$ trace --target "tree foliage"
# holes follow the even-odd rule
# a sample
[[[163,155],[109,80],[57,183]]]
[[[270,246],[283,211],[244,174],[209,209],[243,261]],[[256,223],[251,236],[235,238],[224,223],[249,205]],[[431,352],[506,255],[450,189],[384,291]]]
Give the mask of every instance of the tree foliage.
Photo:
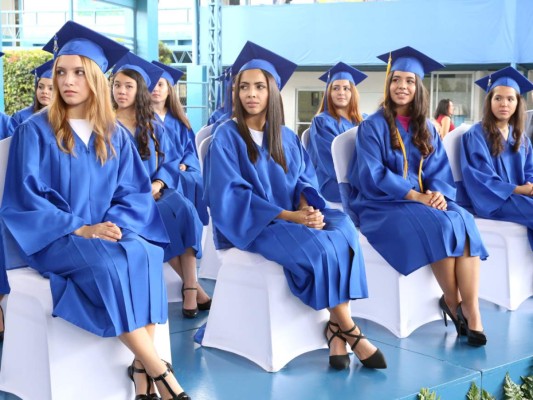
[[[6,51],[3,60],[4,97],[5,103],[5,112],[10,115],[19,110],[32,104],[34,97],[34,78],[30,71],[53,57],[52,55],[41,50],[14,50],[12,51]]]

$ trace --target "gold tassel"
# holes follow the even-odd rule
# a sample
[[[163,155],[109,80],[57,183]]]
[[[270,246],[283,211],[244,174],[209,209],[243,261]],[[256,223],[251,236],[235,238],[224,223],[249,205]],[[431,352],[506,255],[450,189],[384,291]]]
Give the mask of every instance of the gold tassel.
[[[388,88],[387,86],[388,76],[390,72],[391,68],[392,56],[391,58],[391,53],[390,51],[389,55],[386,72],[385,86],[384,89],[384,104],[387,97]]]

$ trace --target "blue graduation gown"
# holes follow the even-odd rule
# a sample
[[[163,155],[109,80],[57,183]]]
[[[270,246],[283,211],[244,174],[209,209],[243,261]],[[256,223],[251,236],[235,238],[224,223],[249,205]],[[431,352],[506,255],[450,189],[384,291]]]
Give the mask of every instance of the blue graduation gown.
[[[18,111],[13,114],[12,117],[17,126],[18,125],[25,121],[27,119],[32,115],[33,115],[33,105],[31,105]]]
[[[398,121],[398,128],[404,143],[408,161],[408,170],[407,179],[403,178],[404,161],[402,151],[392,149],[389,129],[381,109],[361,123],[356,139],[356,146],[349,175],[350,184],[355,187],[358,196],[349,200],[350,209],[359,217],[361,231],[372,245],[398,272],[407,275],[423,266],[451,256],[455,257],[463,255],[466,237],[470,239],[470,254],[485,259],[488,255],[483,245],[472,215],[455,203],[455,187],[447,156],[435,129],[428,120],[427,124],[431,134],[434,151],[423,163],[422,182],[425,190],[439,191],[445,196],[447,203],[447,211],[441,211],[418,202],[403,199],[411,189],[421,191],[418,180],[418,173],[421,154],[412,142],[412,132],[410,128],[407,132]]]
[[[193,204],[181,193],[177,190],[180,182],[179,163],[176,152],[162,126],[159,122],[154,121],[155,135],[159,143],[159,149],[165,155],[156,158],[154,142],[149,138],[150,158],[142,161],[149,175],[152,182],[159,179],[167,185],[160,199],[156,201],[157,207],[161,215],[171,242],[164,249],[164,262],[184,253],[187,248],[194,248],[197,258],[201,258],[201,241],[203,225]],[[130,134],[129,136],[133,143],[137,145],[135,137]]]
[[[15,121],[9,116],[5,114],[0,112],[0,140],[8,137],[12,136],[17,125]]]
[[[338,184],[334,168],[331,150],[331,145],[336,136],[357,125],[342,117],[339,122],[326,111],[315,116],[312,121],[309,137],[309,145],[307,150],[315,168],[321,193],[328,201],[335,202],[341,202],[341,198]]]
[[[53,314],[99,336],[117,336],[151,323],[164,323],[167,318],[167,296],[162,272],[163,250],[159,248],[169,240],[151,194],[151,185],[140,159],[123,129],[118,126],[111,139],[116,153],[102,166],[96,158],[93,133],[87,146],[75,135],[74,156],[59,150],[46,112],[35,114],[19,126],[12,140],[8,163],[4,195],[0,216],[5,257],[8,268],[12,260],[23,258],[30,266],[49,279],[53,300]],[[123,236],[119,242],[113,242],[95,238],[87,239],[71,233],[79,227],[105,221],[115,222],[122,230]],[[19,254],[13,254],[18,247]]]
[[[199,161],[194,142],[190,137],[190,130],[178,119],[169,113],[167,113],[163,122],[157,114],[156,119],[164,126],[164,130],[175,150],[179,164],[184,164],[188,167],[186,171],[182,171],[178,169],[180,184],[180,189],[186,198],[193,203],[203,224],[207,225],[209,221],[209,217],[206,204],[203,199],[203,179],[201,174]]]
[[[513,152],[512,147],[515,141],[512,135],[512,127],[510,127],[508,139],[504,144],[504,149],[502,153],[495,157],[491,155],[490,146],[481,123],[477,123],[466,132],[461,139],[461,167],[465,189],[472,203],[475,213],[484,218],[515,222],[527,227],[530,246],[533,251],[533,197],[513,193],[515,187],[529,182],[533,183],[533,151],[530,139],[524,136],[522,144],[517,153]]]
[[[351,299],[367,297],[367,285],[364,264],[359,246],[357,231],[348,217],[340,211],[325,208],[325,202],[318,192],[313,166],[305,162],[305,153],[297,136],[286,127],[282,128],[283,145],[288,169],[287,174],[273,159],[269,158],[266,148],[266,138],[259,150],[260,157],[254,165],[248,158],[245,142],[238,133],[236,122],[228,120],[217,128],[207,154],[204,172],[205,195],[213,220],[215,245],[219,249],[234,247],[247,251],[258,253],[270,260],[282,265],[291,291],[306,304],[316,309],[335,306]],[[325,217],[326,225],[323,230],[311,229],[305,226],[275,218],[284,210],[296,210],[302,192],[309,204],[316,208],[321,209]]]

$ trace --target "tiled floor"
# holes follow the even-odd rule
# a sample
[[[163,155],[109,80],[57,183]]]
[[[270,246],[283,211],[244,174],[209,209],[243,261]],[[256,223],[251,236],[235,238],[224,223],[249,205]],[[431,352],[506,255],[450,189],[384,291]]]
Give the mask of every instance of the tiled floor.
[[[464,339],[458,339],[453,326],[445,327],[442,321],[432,322],[418,329],[407,338],[399,339],[380,326],[365,320],[358,321],[368,337],[381,348],[387,359],[388,370],[367,370],[354,358],[350,370],[337,371],[328,367],[328,350],[317,350],[298,357],[277,373],[269,373],[245,358],[215,349],[202,347],[193,342],[193,336],[207,318],[208,312],[200,313],[199,318],[192,320],[183,319],[181,315],[181,303],[171,303],[169,311],[173,363],[178,379],[194,400],[251,400],[314,399],[321,400],[336,399],[416,399],[421,387],[434,389],[442,399],[463,399],[473,381],[499,398],[503,398],[502,385],[505,374],[508,370],[515,381],[520,382],[520,376],[531,375],[533,370],[533,298],[529,298],[517,311],[510,312],[486,302],[482,302],[482,312],[488,343],[486,347],[474,348],[467,346]],[[0,400],[13,400],[19,398],[6,394],[0,394]],[[204,285],[212,293],[214,281],[204,281]]]

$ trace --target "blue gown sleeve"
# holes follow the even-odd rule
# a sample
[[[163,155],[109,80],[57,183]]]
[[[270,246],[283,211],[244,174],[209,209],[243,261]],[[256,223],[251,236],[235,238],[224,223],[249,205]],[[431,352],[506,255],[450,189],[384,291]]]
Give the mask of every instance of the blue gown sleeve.
[[[313,118],[310,130],[310,155],[317,172],[320,190],[324,194],[326,198],[337,198],[339,190],[333,163],[331,149],[331,145],[336,136],[340,133],[337,126],[337,122],[334,118],[320,115]]]
[[[40,149],[42,145],[37,134],[32,130],[30,124],[22,124],[13,137],[10,148],[1,213],[5,224],[18,244],[26,255],[34,254],[62,236],[68,235],[85,224],[83,219],[71,213],[70,206],[66,200],[55,190],[45,183],[41,178],[41,168],[46,169],[49,165],[48,160],[40,160]]]
[[[124,137],[121,144],[119,166],[119,172],[111,204],[102,221],[112,221],[120,227],[131,231],[153,243],[164,244],[168,243],[169,239],[160,215],[152,196],[150,179],[136,148],[134,143],[127,137],[128,133],[124,133]]]
[[[490,151],[487,145],[482,131],[480,125],[476,125],[462,136],[460,149],[461,169],[465,188],[475,208],[485,210],[489,213],[493,212],[502,206],[505,201],[512,195],[516,185],[503,181],[496,171],[492,163]]]
[[[155,172],[151,175],[151,180],[154,181],[158,179],[163,181],[168,188],[175,190],[179,188],[179,181],[180,173],[179,166],[180,162],[177,153],[168,136],[165,134],[164,129],[160,124],[155,124],[156,132],[155,131],[156,137],[159,142],[160,149],[164,154],[164,158],[159,160],[160,164]]]
[[[214,226],[237,248],[246,249],[264,229],[268,225],[282,212],[282,208],[266,200],[255,193],[252,184],[243,178],[243,168],[251,164],[244,145],[244,150],[235,142],[241,138],[232,137],[224,125],[219,127],[211,143],[206,157],[204,173],[204,181],[205,185],[204,194],[206,202],[210,210]]]
[[[404,199],[407,194],[412,188],[412,184],[401,176],[387,167],[386,164],[387,151],[391,152],[390,146],[386,144],[385,135],[389,135],[389,130],[384,128],[384,123],[377,124],[369,120],[364,120],[359,127],[356,139],[357,166],[356,170],[358,174],[359,191],[363,193],[366,198],[373,200],[399,200]],[[399,151],[399,158],[403,157]]]
[[[524,136],[526,151],[526,157],[524,165],[524,170],[525,182],[528,182],[533,183],[533,150],[530,138]]]
[[[455,201],[456,197],[456,189],[451,169],[447,155],[443,145],[433,124],[429,123],[428,128],[432,134],[432,143],[435,150],[423,161],[422,178],[425,190],[437,191],[442,193],[449,200]]]
[[[309,205],[316,209],[320,210],[326,208],[326,201],[319,192],[317,178],[315,169],[308,153],[303,149],[300,140],[295,140],[299,150],[300,158],[302,160],[300,172],[295,191],[293,203],[294,210],[298,207],[301,194],[303,194]]]

